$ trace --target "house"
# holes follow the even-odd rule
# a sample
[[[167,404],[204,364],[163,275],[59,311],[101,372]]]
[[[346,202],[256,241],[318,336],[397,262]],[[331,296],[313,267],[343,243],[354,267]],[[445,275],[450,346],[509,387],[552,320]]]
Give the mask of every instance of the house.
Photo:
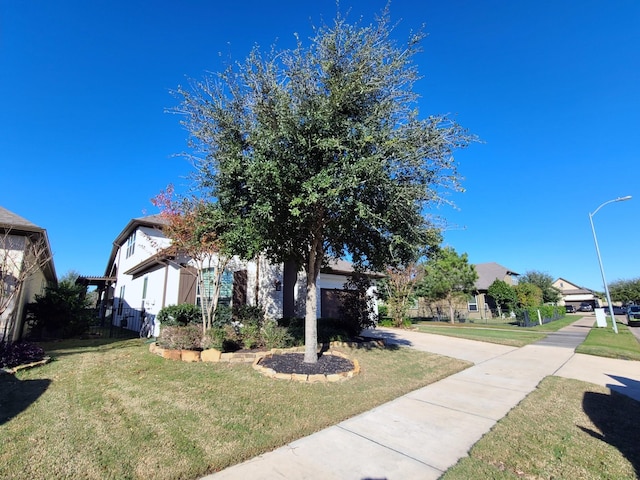
[[[34,302],[36,294],[43,294],[47,286],[58,284],[50,245],[46,230],[0,206],[0,341],[15,341],[23,337],[27,333],[25,320],[27,304]]]
[[[85,277],[79,280],[87,285],[96,285],[105,292],[101,314],[104,318],[111,313],[113,324],[137,331],[141,328],[142,314],[153,317],[164,307],[183,303],[200,304],[202,292],[197,287],[195,263],[188,257],[175,252],[169,248],[171,241],[162,233],[167,221],[160,214],[132,219],[115,239],[104,277]],[[297,271],[295,265],[270,263],[263,255],[254,260],[244,261],[235,256],[228,264],[222,276],[219,304],[232,306],[243,305],[259,305],[265,309],[267,317],[275,319],[285,317],[304,316],[306,290],[304,273]],[[318,317],[332,317],[338,315],[341,299],[339,294],[348,278],[354,271],[350,262],[339,260],[331,263],[321,271],[318,280],[317,311]]]
[[[467,305],[469,318],[492,318],[492,310],[495,311],[496,305],[492,298],[487,295],[488,289],[495,280],[500,280],[512,286],[517,285],[519,274],[495,262],[475,264],[475,268],[478,275],[475,285],[476,290],[476,294],[470,297]]]
[[[488,287],[496,280],[501,280],[512,286],[517,284],[519,274],[497,263],[491,262],[474,265],[478,278],[474,285],[474,293],[469,295],[465,299],[463,296],[456,298],[454,307],[456,315],[462,318],[479,319],[492,318],[492,311],[496,311],[496,305],[492,298],[487,295]],[[423,318],[434,317],[445,319],[449,319],[449,306],[442,300],[433,302],[422,299],[418,299],[409,312],[410,316]]]
[[[597,293],[589,289],[582,287],[570,282],[563,278],[559,278],[551,284],[560,291],[562,296],[560,303],[564,305],[573,305],[577,311],[582,303],[587,303],[594,308],[600,307],[600,305]]]

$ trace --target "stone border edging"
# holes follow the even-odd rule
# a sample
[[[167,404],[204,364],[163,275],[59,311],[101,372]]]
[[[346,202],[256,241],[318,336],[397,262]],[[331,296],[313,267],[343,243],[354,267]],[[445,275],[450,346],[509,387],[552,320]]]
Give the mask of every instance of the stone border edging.
[[[159,346],[155,342],[150,344],[149,351],[166,359],[177,360],[188,362],[205,362],[252,363],[254,369],[260,373],[271,378],[299,381],[309,383],[342,381],[352,377],[360,372],[360,367],[358,361],[334,350],[326,351],[322,354],[339,356],[353,362],[354,366],[353,370],[336,374],[286,374],[278,373],[271,369],[263,367],[258,363],[263,357],[289,353],[304,353],[304,347],[280,348],[267,351],[247,352],[228,352],[224,353],[216,349],[209,349],[201,351],[191,350],[180,350],[166,349]],[[374,339],[366,342],[331,342],[330,347],[367,348],[382,348],[386,345],[383,339]]]
[[[21,365],[11,368],[4,368],[0,369],[0,371],[9,374],[14,374],[18,371],[35,367],[43,365],[49,363],[52,359],[48,356],[42,359],[42,360]]]
[[[149,345],[149,351],[166,359],[179,360],[190,362],[218,362],[241,363],[253,363],[257,359],[267,355],[290,353],[303,353],[305,347],[279,348],[263,351],[249,352],[228,352],[224,353],[216,349],[209,349],[200,351],[194,350],[188,350],[166,349],[159,346],[154,342]],[[331,342],[330,348],[338,347],[361,348],[382,348],[386,345],[383,339],[376,339],[366,342]]]

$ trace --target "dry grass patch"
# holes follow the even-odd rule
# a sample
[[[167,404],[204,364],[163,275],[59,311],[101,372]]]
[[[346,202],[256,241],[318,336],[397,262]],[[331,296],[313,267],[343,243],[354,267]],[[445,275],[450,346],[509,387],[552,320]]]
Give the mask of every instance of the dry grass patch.
[[[66,343],[47,347],[47,351],[58,359],[48,365],[0,379],[0,478],[23,479],[79,478],[94,479],[193,479],[247,459],[329,426],[466,368],[468,363],[427,353],[404,349],[341,350],[360,361],[361,374],[345,382],[321,384],[276,381],[260,375],[247,364],[189,363],[165,360],[148,352],[148,346],[136,339],[108,344]]]
[[[548,377],[541,382],[538,388],[516,407],[473,447],[468,458],[463,459],[443,476],[443,480],[468,479],[630,479],[640,478],[640,444],[637,439],[640,428],[640,404],[632,399],[593,384],[556,377]]]

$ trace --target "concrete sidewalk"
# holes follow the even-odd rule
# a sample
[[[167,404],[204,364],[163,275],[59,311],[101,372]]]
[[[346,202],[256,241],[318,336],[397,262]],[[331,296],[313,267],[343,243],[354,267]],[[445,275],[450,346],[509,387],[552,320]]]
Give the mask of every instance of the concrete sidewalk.
[[[268,453],[204,478],[208,480],[240,479],[298,479],[302,480],[359,479],[436,479],[468,453],[469,449],[504,416],[534,389],[543,378],[549,375],[558,375],[600,384],[640,400],[640,362],[619,361],[574,354],[574,348],[583,341],[595,321],[592,317],[584,317],[571,325],[548,335],[543,341],[520,348],[509,347],[443,336],[380,328],[373,332],[388,342],[471,361],[474,366],[431,385],[417,390],[369,411]]]

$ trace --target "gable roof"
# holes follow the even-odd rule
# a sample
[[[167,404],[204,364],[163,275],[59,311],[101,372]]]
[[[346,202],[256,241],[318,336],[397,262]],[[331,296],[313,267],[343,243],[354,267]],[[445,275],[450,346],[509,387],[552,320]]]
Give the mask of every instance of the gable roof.
[[[488,290],[489,286],[497,279],[502,280],[508,275],[519,276],[519,274],[495,262],[487,262],[489,263],[474,264],[475,268],[478,275],[478,279],[475,284],[476,290]]]
[[[49,257],[42,269],[46,279],[51,282],[57,282],[57,277],[53,260],[53,255],[46,230],[42,228],[22,217],[0,206],[0,232],[5,234],[9,232],[13,234],[32,237],[41,237],[46,249],[46,253]]]
[[[12,212],[1,206],[0,207],[0,229],[5,230],[10,229],[16,231],[43,232],[43,229],[22,217]]]
[[[583,287],[579,286],[576,284],[565,279],[560,277],[552,283],[553,285],[560,290],[563,295],[580,294],[590,294],[595,292],[590,289]],[[565,285],[561,287],[556,285],[560,282],[564,283]]]
[[[110,276],[113,264],[119,247],[122,246],[127,239],[131,234],[134,231],[139,227],[148,227],[161,229],[168,224],[168,220],[160,214],[156,214],[147,216],[135,218],[129,221],[125,227],[116,238],[113,243],[111,253],[105,271],[105,276]]]

